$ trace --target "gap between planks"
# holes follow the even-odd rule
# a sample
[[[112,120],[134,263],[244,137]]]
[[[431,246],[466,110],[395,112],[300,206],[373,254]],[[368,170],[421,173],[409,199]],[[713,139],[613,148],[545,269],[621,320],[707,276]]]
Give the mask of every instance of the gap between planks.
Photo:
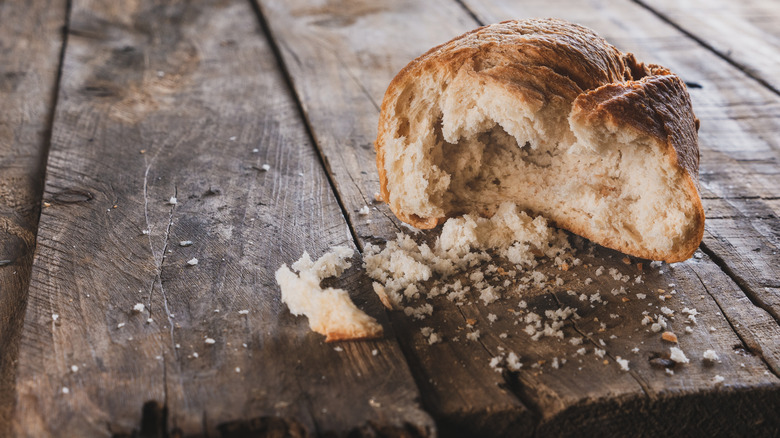
[[[712,45],[680,25],[665,14],[649,5],[643,0],[630,0],[645,9],[660,19],[700,45],[708,51],[712,53],[731,65],[775,94],[780,96],[780,90],[758,75],[754,73],[746,66],[740,63],[729,56],[719,51]],[[462,0],[455,0],[459,2]]]
[[[357,231],[347,210],[344,202],[332,175],[332,172],[314,134],[308,118],[305,113],[302,102],[295,90],[291,76],[282,56],[277,43],[258,4],[255,0],[246,0],[250,5],[255,14],[261,29],[272,51],[275,61],[281,72],[286,88],[286,92],[294,102],[296,108],[305,128],[307,136],[312,144],[319,162],[326,176],[329,185],[334,195],[343,216],[348,226],[352,239],[358,250],[362,256],[363,250],[363,246],[361,241],[358,237]]]

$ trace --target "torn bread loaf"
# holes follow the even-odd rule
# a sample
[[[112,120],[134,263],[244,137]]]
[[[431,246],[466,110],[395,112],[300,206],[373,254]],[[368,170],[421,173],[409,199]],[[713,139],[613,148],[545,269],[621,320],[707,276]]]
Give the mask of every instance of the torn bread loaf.
[[[281,289],[281,298],[293,315],[305,315],[308,319],[311,330],[326,336],[326,342],[346,340],[378,338],[383,334],[382,326],[373,318],[369,316],[356,307],[345,290],[332,288],[322,289],[319,284],[323,279],[339,275],[352,264],[347,260],[353,256],[353,250],[345,247],[336,247],[313,263],[307,252],[291,267],[300,274],[293,273],[284,263],[276,272],[275,277]]]
[[[623,54],[587,28],[560,20],[507,21],[474,30],[430,51],[410,63],[392,80],[382,103],[376,147],[382,198],[400,219],[418,228],[432,228],[449,218],[468,213],[491,217],[503,202],[513,202],[522,209],[546,216],[559,226],[602,245],[644,258],[673,262],[688,259],[699,245],[704,230],[704,214],[698,191],[698,126],[684,82],[661,66],[638,63],[632,54]]]

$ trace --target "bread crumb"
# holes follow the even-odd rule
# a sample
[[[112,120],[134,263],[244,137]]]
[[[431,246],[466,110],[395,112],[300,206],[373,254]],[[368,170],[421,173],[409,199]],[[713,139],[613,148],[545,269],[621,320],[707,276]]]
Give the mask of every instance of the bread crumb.
[[[121,328],[125,326],[125,324],[123,321],[122,323],[118,323],[117,326],[117,328]]]
[[[199,262],[200,261],[196,258],[193,258],[187,261],[187,263],[188,265],[193,266],[197,265]]]
[[[267,172],[268,171],[270,170],[271,166],[268,164],[263,164],[261,167],[262,170]]]
[[[70,371],[74,373],[78,372],[79,368],[77,365],[73,365],[69,368],[72,370]]]
[[[211,344],[215,344],[216,341],[214,339],[210,338],[206,338],[204,341],[205,343],[210,345]]]
[[[373,349],[371,352],[372,356],[377,356],[379,353],[378,349]]]
[[[674,375],[674,371],[673,370],[669,368],[665,368],[665,373],[670,376],[672,376]]]
[[[240,367],[236,367],[235,370],[236,373],[240,373],[241,371]]]
[[[143,303],[138,303],[133,307],[133,311],[136,312],[140,313],[144,311],[145,307]]]
[[[370,209],[368,205],[364,205],[358,212],[359,215],[369,215],[370,213]]]
[[[335,247],[332,251],[324,255],[314,263],[306,252],[291,267],[300,273],[296,274],[283,264],[276,272],[276,280],[281,289],[282,302],[286,304],[293,315],[304,315],[308,318],[310,329],[326,336],[326,342],[341,340],[375,338],[383,334],[382,326],[355,306],[346,291],[332,288],[322,289],[319,284],[324,278],[341,275],[352,264],[347,260],[353,256],[354,250],[344,247]]]
[[[602,358],[603,358],[606,352],[604,349],[595,348],[594,353],[597,357]]]
[[[249,310],[245,309],[243,310],[238,311],[238,314],[242,315],[246,315],[249,314]]]
[[[670,359],[675,362],[680,363],[688,363],[690,362],[688,358],[687,358],[682,350],[676,347],[671,347],[670,350]]]
[[[473,341],[477,341],[479,339],[480,335],[480,331],[478,330],[471,332],[466,334],[466,338],[469,340]]]
[[[623,359],[619,356],[616,357],[616,362],[620,365],[620,369],[624,371],[628,371],[630,370],[629,365],[629,360]]]
[[[169,204],[172,205],[176,205],[178,202],[176,197],[170,197],[170,199],[168,201]]]
[[[717,353],[713,350],[711,349],[707,349],[703,354],[703,359],[705,360],[715,362],[713,361],[718,361],[719,357]]]
[[[62,387],[61,391],[63,395],[64,394],[69,394],[70,391],[68,387]]]
[[[715,375],[712,380],[712,382],[716,385],[722,384],[723,383],[725,379],[723,376],[719,375]]]
[[[511,371],[517,371],[521,369],[523,365],[519,360],[519,358],[516,353],[512,352],[510,352],[507,357],[507,368]]]
[[[187,247],[193,245],[193,241],[187,240],[183,241],[180,241],[179,244],[182,247]]]

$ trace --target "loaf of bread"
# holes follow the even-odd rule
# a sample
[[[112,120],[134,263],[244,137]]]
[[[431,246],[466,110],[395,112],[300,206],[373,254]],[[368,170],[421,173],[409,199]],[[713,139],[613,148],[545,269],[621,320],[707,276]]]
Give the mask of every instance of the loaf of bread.
[[[590,30],[556,18],[504,22],[480,28],[432,49],[409,64],[392,80],[382,103],[376,147],[381,196],[398,218],[418,228],[431,229],[449,218],[468,213],[490,217],[502,202],[514,202],[522,209],[541,214],[559,226],[602,245],[643,258],[673,262],[689,259],[700,243],[704,227],[704,214],[698,190],[698,126],[684,82],[663,67],[639,63],[632,54],[622,53]]]

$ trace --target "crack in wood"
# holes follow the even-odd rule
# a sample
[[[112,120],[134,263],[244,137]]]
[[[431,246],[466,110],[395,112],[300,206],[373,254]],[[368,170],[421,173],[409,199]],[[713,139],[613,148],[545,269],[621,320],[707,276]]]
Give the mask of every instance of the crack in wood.
[[[746,279],[739,275],[714,251],[703,241],[699,247],[712,261],[716,265],[736,284],[753,305],[765,311],[772,316],[775,322],[780,324],[780,310],[774,308],[763,301],[748,283]]]
[[[780,368],[776,368],[768,361],[764,355],[763,350],[760,346],[756,345],[751,346],[745,339],[743,335],[734,324],[729,316],[729,313],[725,311],[708,287],[697,271],[692,269],[691,270],[699,282],[715,304],[724,318],[738,338],[739,338],[742,345],[746,350],[758,355],[762,361],[766,366],[776,377],[780,378]]]
[[[310,123],[309,119],[302,102],[292,83],[292,77],[279,49],[279,44],[284,44],[282,40],[278,41],[274,38],[258,0],[248,0],[255,14],[262,32],[265,37],[272,52],[275,60],[282,74],[283,80],[286,86],[286,91],[294,103],[303,122],[307,137],[310,141],[315,152],[315,155],[323,169],[330,188],[344,217],[354,244],[360,250],[362,247],[357,232],[343,201],[342,196],[338,190],[329,167],[324,153],[319,146]],[[294,52],[290,52],[293,57],[300,63]]]

